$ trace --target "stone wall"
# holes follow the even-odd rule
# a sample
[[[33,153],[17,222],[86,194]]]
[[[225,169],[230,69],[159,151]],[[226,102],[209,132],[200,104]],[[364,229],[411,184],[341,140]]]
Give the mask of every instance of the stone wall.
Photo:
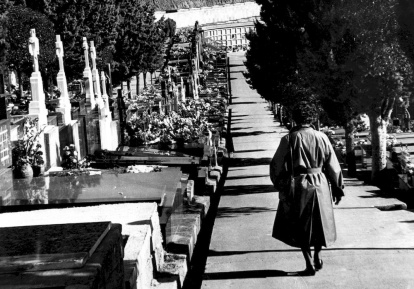
[[[179,28],[193,26],[197,20],[200,25],[219,22],[254,17],[258,17],[260,14],[260,6],[255,2],[244,2],[246,3],[229,4],[217,6],[197,8],[185,9],[179,9],[174,12],[168,13],[165,11],[158,11],[154,14],[157,20],[161,18],[161,17],[173,19],[176,23],[176,27]]]

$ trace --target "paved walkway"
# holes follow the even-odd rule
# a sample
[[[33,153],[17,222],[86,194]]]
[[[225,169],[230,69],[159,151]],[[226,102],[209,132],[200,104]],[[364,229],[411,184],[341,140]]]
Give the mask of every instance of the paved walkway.
[[[347,179],[346,195],[341,204],[335,208],[338,239],[334,246],[323,251],[324,268],[313,277],[300,277],[295,272],[303,270],[305,265],[301,252],[272,238],[271,232],[278,202],[278,195],[271,184],[268,174],[268,165],[279,143],[280,139],[287,131],[276,122],[266,102],[254,91],[249,88],[242,75],[244,57],[240,54],[231,56],[231,81],[233,93],[233,111],[232,130],[235,150],[234,159],[229,169],[223,193],[218,207],[201,288],[235,288],[239,289],[298,288],[414,288],[414,213],[409,211],[381,211],[372,206],[400,203],[397,199],[389,198],[382,198],[375,187],[364,186]]]

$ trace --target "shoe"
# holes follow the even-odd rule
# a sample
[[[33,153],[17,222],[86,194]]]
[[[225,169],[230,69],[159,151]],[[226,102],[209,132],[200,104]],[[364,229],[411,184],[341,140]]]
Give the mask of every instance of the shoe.
[[[319,260],[319,262],[315,262],[315,265],[314,266],[316,271],[318,271],[322,269],[323,267],[323,260],[321,260],[323,259]]]
[[[315,267],[313,266],[309,267],[308,267],[303,271],[299,272],[298,271],[299,275],[304,276],[314,276],[316,273]]]

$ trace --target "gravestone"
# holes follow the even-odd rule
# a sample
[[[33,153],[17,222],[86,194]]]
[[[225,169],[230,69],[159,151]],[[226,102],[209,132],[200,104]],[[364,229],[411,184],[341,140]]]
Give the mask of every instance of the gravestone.
[[[99,222],[95,223],[83,223],[29,226],[0,228],[0,245],[0,273],[10,273],[26,271],[39,271],[74,268],[81,268],[92,255],[100,243],[109,231],[111,227],[111,222]]]
[[[59,35],[56,35],[56,52],[59,62],[59,71],[57,77],[57,85],[61,93],[56,111],[62,113],[63,117],[62,119],[64,125],[68,125],[71,120],[71,104],[69,98],[67,82],[65,73],[64,69],[63,58],[64,54],[63,45]]]
[[[52,167],[60,166],[61,158],[60,154],[61,154],[60,146],[59,131],[59,127],[55,126],[46,126],[46,127],[44,131],[44,149],[46,157],[45,160],[45,170],[47,170]]]
[[[95,151],[101,149],[101,140],[100,131],[99,120],[100,122],[99,116],[99,112],[95,109],[89,112],[89,113],[85,115],[86,134],[86,138],[88,153],[93,155]]]
[[[86,102],[87,106],[91,108],[95,108],[96,103],[94,95],[92,72],[90,68],[89,61],[89,48],[86,37],[83,37],[83,45],[85,61],[85,67],[83,73],[83,79],[85,83]]]
[[[39,119],[38,123],[40,127],[47,125],[47,118],[48,112],[45,105],[45,98],[42,79],[41,74],[39,70],[38,58],[39,52],[39,41],[36,35],[35,29],[31,29],[30,33],[29,44],[29,51],[33,58],[33,64],[34,70],[31,75],[30,79],[32,98],[29,105],[29,114],[33,115]]]
[[[100,141],[101,149],[112,150],[116,150],[119,144],[117,122],[112,120],[111,113],[109,107],[109,99],[106,90],[106,86],[105,75],[103,71],[101,72],[102,90],[102,95],[103,107],[99,111],[100,115],[99,117],[99,121]]]

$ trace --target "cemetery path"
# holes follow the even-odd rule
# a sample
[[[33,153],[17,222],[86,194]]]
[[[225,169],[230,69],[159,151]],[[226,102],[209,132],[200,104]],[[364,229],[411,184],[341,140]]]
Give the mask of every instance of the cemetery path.
[[[335,210],[338,238],[335,245],[323,251],[324,268],[313,277],[300,277],[295,272],[305,269],[305,264],[300,250],[290,247],[270,237],[278,203],[278,194],[272,186],[268,173],[268,166],[281,138],[288,131],[276,122],[267,104],[254,90],[250,89],[243,76],[242,72],[246,69],[243,64],[244,54],[231,54],[230,59],[231,80],[233,99],[232,108],[233,112],[232,129],[235,153],[230,165],[217,209],[202,280],[201,288],[235,288],[239,289],[292,288],[414,288],[414,213],[406,210],[394,211],[381,211],[372,206],[402,203],[394,198],[382,198],[375,187],[365,186],[348,179],[345,191],[346,196]]]

